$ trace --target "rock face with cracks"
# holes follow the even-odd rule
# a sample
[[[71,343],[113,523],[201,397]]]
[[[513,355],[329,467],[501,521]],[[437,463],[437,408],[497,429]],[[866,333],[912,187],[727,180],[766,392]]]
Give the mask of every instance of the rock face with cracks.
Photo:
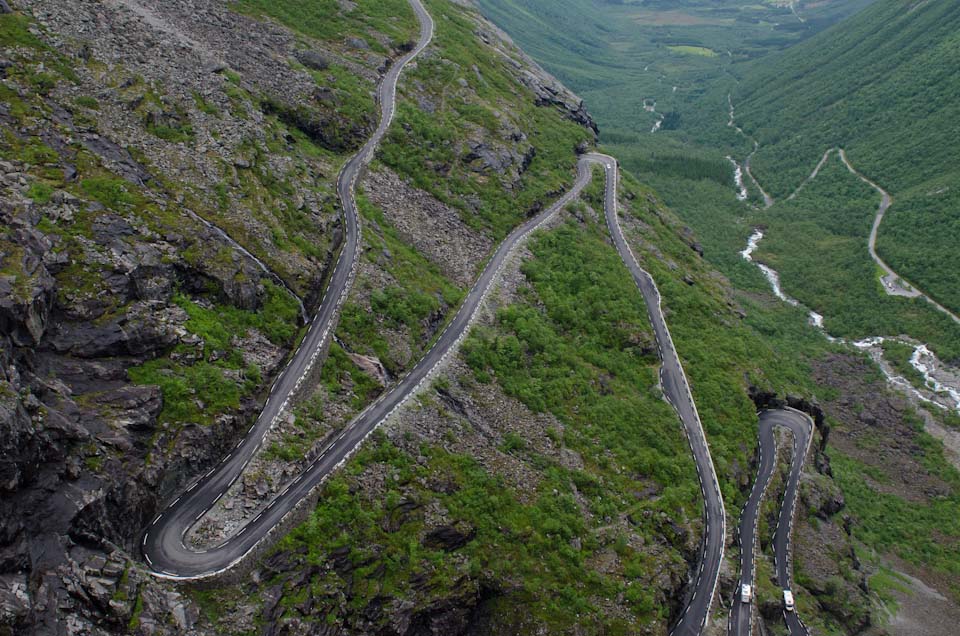
[[[367,27],[361,36],[314,39],[219,0],[144,1],[0,0],[5,38],[0,64],[0,344],[0,634],[217,634],[191,591],[162,583],[144,572],[138,552],[139,535],[160,509],[236,444],[259,409],[259,402],[294,344],[302,317],[316,307],[343,237],[335,186],[339,164],[366,140],[376,125],[375,84],[414,33],[394,39]],[[455,211],[385,170],[374,170],[363,183],[400,236],[462,288],[473,282],[494,241],[464,224]],[[415,609],[402,604],[377,609],[397,633],[454,633],[468,625],[468,600],[482,598],[482,591],[468,588]],[[508,145],[478,133],[465,151],[476,177],[521,175],[535,155],[524,131],[515,130]],[[580,101],[527,59],[514,59],[518,85],[532,90],[537,104],[595,129]],[[278,634],[279,612],[267,587],[231,619],[236,633],[252,630],[256,613]],[[440,524],[423,542],[453,555],[472,536],[472,528]],[[395,380],[377,357],[352,353],[347,356],[360,374],[383,386]],[[341,1],[337,16],[349,18],[358,6]],[[287,621],[281,633],[297,633],[296,621]],[[434,316],[427,328],[438,329],[443,316]]]

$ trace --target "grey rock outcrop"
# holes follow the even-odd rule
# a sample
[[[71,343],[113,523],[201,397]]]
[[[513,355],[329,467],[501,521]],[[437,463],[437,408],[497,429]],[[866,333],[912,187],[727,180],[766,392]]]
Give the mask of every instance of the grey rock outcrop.
[[[583,100],[566,87],[521,50],[506,33],[488,21],[484,21],[476,33],[480,39],[494,47],[516,70],[519,81],[533,92],[538,105],[557,108],[569,119],[591,130],[597,135],[599,128],[585,107]]]
[[[599,129],[586,109],[583,100],[577,97],[569,90],[552,77],[544,72],[538,72],[524,71],[521,75],[522,82],[535,93],[538,105],[545,106],[554,106],[563,111],[568,118],[598,133]]]

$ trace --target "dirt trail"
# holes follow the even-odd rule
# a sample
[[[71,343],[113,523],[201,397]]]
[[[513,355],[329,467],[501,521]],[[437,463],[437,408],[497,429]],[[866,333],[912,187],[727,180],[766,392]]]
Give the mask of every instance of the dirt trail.
[[[796,189],[793,193],[789,195],[788,200],[792,200],[802,191],[805,186],[816,178],[821,170],[828,160],[830,156],[838,148],[829,148],[824,154],[821,159],[812,172]]]

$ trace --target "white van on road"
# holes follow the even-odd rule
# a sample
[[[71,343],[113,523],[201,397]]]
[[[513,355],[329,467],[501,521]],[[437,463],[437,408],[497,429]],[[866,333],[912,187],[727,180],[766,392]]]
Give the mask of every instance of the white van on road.
[[[784,590],[783,593],[784,604],[785,610],[789,612],[793,612],[795,608],[794,598],[792,592],[789,590]]]
[[[748,584],[742,584],[741,589],[741,603],[747,604],[751,602],[753,596],[752,585]]]

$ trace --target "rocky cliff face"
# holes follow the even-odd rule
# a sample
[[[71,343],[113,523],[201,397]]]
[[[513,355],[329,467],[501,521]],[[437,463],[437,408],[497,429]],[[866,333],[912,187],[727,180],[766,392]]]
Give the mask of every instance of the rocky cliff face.
[[[330,17],[359,32],[313,37],[215,0],[138,1],[20,0],[0,3],[0,451],[0,634],[202,633],[207,630],[194,599],[142,572],[136,547],[141,531],[165,501],[225,453],[258,409],[258,399],[291,347],[304,314],[316,304],[342,236],[334,185],[339,164],[366,139],[377,122],[373,91],[380,74],[415,35],[409,24],[394,22],[387,33],[355,24],[355,3],[341,1]],[[429,255],[459,286],[467,286],[492,241],[484,232],[463,232],[449,245],[424,233],[418,213],[400,205],[395,213],[403,239]],[[477,180],[503,173],[518,188],[536,153],[523,130],[494,137],[478,129],[463,154]],[[512,59],[519,99],[595,129],[580,101],[526,59]],[[418,208],[444,205],[383,170],[372,177],[367,187],[405,192]],[[390,373],[376,357],[356,355],[386,383]],[[436,531],[433,543],[456,547],[454,531]],[[436,602],[451,609],[461,605],[453,596]],[[428,213],[430,223],[463,224]],[[377,202],[388,210],[393,202],[381,193]],[[357,304],[371,307],[363,291]]]
[[[159,584],[136,567],[138,536],[162,503],[188,479],[216,461],[257,408],[256,395],[273,374],[301,321],[300,297],[315,301],[340,236],[331,191],[336,155],[356,147],[374,126],[373,107],[348,120],[337,109],[350,97],[335,87],[317,99],[318,83],[297,59],[320,57],[350,69],[359,85],[372,87],[391,52],[350,54],[340,44],[304,50],[288,30],[232,12],[224,3],[36,2],[4,4],[0,130],[0,522],[0,633],[187,633],[196,621],[198,611],[176,591]],[[305,133],[276,113],[296,112],[313,123]],[[234,324],[231,332],[215,334],[217,315]]]

